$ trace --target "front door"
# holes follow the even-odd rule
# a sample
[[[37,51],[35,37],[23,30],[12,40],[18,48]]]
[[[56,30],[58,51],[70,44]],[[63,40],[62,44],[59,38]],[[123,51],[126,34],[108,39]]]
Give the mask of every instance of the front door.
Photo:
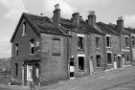
[[[30,64],[25,64],[22,69],[22,81],[24,85],[29,85],[30,82],[33,82],[35,85],[39,85],[39,64],[37,63],[28,63]]]

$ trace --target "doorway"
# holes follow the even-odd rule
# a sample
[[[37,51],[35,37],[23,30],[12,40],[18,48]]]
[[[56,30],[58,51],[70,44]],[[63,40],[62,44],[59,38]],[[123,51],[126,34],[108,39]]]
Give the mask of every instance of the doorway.
[[[75,67],[74,62],[74,58],[70,58],[69,69],[70,67],[70,75],[69,73],[70,79],[74,79],[75,77],[74,72],[75,74]]]
[[[32,82],[36,85],[39,85],[39,70],[40,72],[39,67],[39,63],[34,63],[36,62],[32,63],[34,62],[28,62],[24,64],[22,68],[22,79],[23,85],[29,85],[30,82]]]

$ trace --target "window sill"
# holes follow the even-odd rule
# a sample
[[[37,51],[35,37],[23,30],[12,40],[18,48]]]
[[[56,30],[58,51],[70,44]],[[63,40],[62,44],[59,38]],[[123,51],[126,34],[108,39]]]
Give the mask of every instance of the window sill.
[[[105,47],[108,48],[113,48],[111,47]]]
[[[76,49],[79,51],[84,51],[84,49]]]

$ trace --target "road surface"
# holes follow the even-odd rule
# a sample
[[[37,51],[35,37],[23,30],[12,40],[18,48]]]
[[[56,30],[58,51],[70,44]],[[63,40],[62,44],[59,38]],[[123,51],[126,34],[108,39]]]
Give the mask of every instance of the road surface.
[[[38,88],[37,90],[135,90],[135,66],[131,66],[133,67],[129,67],[116,70],[109,71],[95,74],[96,75],[84,77],[75,79],[75,80],[62,81],[56,84],[51,85]],[[12,86],[0,85],[0,90],[29,90],[31,89],[21,86]]]

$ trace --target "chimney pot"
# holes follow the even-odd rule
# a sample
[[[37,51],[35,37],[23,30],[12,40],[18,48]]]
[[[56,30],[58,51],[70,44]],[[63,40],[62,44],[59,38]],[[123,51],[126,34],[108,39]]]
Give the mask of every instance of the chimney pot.
[[[60,5],[58,4],[57,3],[54,7],[56,8],[54,9],[60,9]]]
[[[78,26],[80,22],[80,16],[78,12],[76,12],[72,14],[72,21],[74,25]]]
[[[121,31],[124,27],[124,21],[122,16],[120,16],[119,18],[118,16],[117,24],[117,28]]]
[[[59,7],[59,4],[57,4],[54,6],[55,8],[53,12],[53,22],[58,25],[59,25],[60,21],[60,17],[61,17],[60,11],[61,11]]]
[[[96,18],[95,11],[89,11],[88,19],[88,23],[90,26],[94,26],[96,23]]]

